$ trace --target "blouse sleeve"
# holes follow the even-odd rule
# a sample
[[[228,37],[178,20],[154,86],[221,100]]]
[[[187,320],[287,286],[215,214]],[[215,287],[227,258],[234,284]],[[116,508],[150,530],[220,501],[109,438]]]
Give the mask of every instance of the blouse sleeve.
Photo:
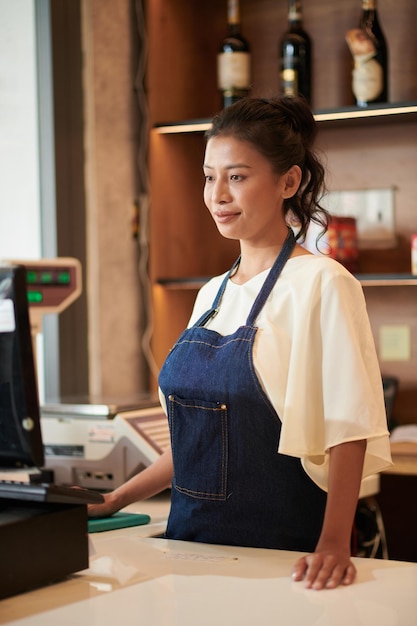
[[[306,288],[304,305],[295,313],[301,317],[293,322],[294,332],[288,367],[288,375],[283,405],[282,428],[279,452],[300,457],[307,473],[322,488],[327,489],[329,451],[331,447],[353,440],[366,439],[367,443],[363,474],[363,478],[380,471],[391,464],[389,440],[382,385],[382,380],[362,289],[358,281],[346,271],[317,274],[317,284]]]

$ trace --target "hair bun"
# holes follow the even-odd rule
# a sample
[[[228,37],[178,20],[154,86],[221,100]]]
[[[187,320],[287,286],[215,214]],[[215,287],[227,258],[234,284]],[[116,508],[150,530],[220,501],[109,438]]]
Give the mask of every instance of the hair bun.
[[[314,143],[317,132],[316,123],[310,107],[307,101],[303,97],[289,96],[285,96],[280,98],[273,98],[270,102],[273,106],[281,111],[281,114],[286,121],[289,127],[296,133],[301,135],[306,148],[310,148]]]

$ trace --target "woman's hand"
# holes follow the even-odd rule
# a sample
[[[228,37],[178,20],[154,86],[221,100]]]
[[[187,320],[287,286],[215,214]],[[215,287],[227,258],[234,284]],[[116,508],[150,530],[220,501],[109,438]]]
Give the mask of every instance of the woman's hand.
[[[111,492],[104,495],[104,503],[88,505],[88,513],[89,517],[107,517],[135,502],[146,499],[155,495],[168,488],[171,484],[173,472],[172,456],[171,449],[167,448],[155,462],[134,476]]]
[[[349,553],[318,549],[313,553],[300,558],[295,564],[293,572],[293,577],[294,581],[299,581],[304,580],[306,588],[317,590],[326,589],[332,589],[341,584],[348,585],[353,583],[356,577],[356,569],[350,558]]]
[[[327,502],[322,530],[314,553],[300,558],[295,565],[293,575],[295,581],[304,580],[307,588],[319,590],[336,588],[339,584],[347,585],[354,582],[356,575],[356,569],[350,558],[350,547],[352,528],[358,500],[363,463],[366,446],[366,440],[357,440],[338,445],[330,449],[330,460]]]
[[[103,494],[104,502],[99,504],[88,504],[87,510],[88,512],[88,517],[106,517],[110,516],[114,513],[120,509],[114,499],[113,492],[109,493]]]

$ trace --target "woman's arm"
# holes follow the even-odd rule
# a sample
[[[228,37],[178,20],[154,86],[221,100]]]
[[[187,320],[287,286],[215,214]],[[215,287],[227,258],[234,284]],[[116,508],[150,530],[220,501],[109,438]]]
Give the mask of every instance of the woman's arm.
[[[312,589],[333,588],[341,584],[350,584],[354,581],[356,574],[356,569],[350,558],[351,553],[350,546],[353,523],[358,500],[366,443],[365,439],[341,444],[331,448],[330,452],[328,497],[322,531],[314,553],[300,559],[295,564],[293,576],[296,581],[304,579],[307,587]]]
[[[102,517],[110,515],[136,501],[146,499],[162,491],[170,486],[173,474],[172,453],[169,447],[154,463],[111,492],[104,495],[105,502],[102,504],[94,504],[88,505],[88,515],[91,517]]]

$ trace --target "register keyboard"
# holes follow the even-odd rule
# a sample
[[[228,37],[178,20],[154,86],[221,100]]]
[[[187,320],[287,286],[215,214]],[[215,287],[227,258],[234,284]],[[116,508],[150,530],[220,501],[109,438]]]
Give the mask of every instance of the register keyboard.
[[[104,502],[103,495],[95,491],[82,488],[47,483],[25,482],[5,480],[0,480],[0,498],[7,499],[22,500],[36,502],[40,502],[70,504],[95,504]]]

